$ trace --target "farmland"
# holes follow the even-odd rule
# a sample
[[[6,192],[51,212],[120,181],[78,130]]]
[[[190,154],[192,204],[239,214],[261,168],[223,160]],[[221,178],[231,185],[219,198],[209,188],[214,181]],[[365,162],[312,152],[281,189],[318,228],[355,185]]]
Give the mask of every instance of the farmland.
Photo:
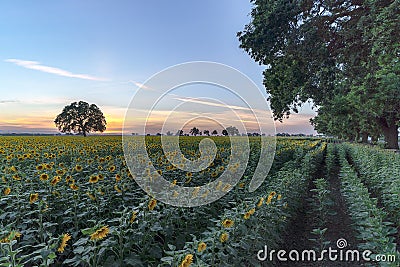
[[[353,249],[370,250],[375,254],[394,255],[398,258],[400,221],[400,156],[382,149],[352,144],[334,144],[321,139],[277,139],[275,158],[267,178],[257,190],[250,193],[247,189],[258,162],[260,150],[260,137],[251,137],[249,161],[239,182],[231,188],[218,184],[215,190],[230,192],[217,201],[203,206],[186,208],[167,205],[145,193],[136,183],[138,173],[131,173],[126,164],[120,137],[1,137],[0,142],[0,175],[1,179],[0,224],[0,265],[5,266],[240,266],[282,265],[277,260],[261,263],[256,253],[266,245],[270,248],[314,249],[320,252],[340,238],[347,238]],[[147,137],[146,144],[151,159],[148,163],[169,181],[171,188],[178,186],[196,187],[217,179],[227,168],[231,157],[229,137],[211,137],[217,148],[216,157],[208,167],[199,172],[187,172],[169,162],[163,153],[159,137]],[[186,158],[193,160],[199,157],[198,144],[203,137],[180,137],[180,148]]]

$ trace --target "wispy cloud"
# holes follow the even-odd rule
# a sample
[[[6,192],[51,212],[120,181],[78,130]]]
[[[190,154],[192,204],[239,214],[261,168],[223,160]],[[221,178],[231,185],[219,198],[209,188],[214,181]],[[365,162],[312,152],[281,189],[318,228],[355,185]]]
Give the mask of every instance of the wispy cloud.
[[[97,81],[104,81],[108,80],[106,79],[85,74],[76,74],[59,68],[42,65],[40,62],[23,60],[15,59],[6,59],[5,62],[7,62],[12,63],[25,68],[36,70],[43,72],[57,75],[67,77],[83,79]]]
[[[136,81],[130,80],[129,82],[133,84],[137,87],[141,89],[149,90],[153,90],[153,89],[147,86],[146,86],[142,83]]]
[[[0,100],[0,104],[12,103],[16,103],[20,101],[16,100]]]
[[[233,105],[229,105],[221,103],[208,101],[203,99],[196,98],[180,97],[174,97],[174,99],[185,102],[189,102],[194,103],[206,105],[210,106],[221,107],[230,109],[243,110],[249,111],[250,109],[245,107]]]

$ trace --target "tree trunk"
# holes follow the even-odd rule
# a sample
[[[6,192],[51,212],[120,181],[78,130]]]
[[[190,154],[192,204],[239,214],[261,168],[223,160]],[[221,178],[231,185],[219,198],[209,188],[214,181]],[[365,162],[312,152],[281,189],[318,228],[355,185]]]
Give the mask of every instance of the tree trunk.
[[[368,143],[368,136],[369,136],[368,132],[362,132],[362,143]]]
[[[84,137],[88,136],[87,135],[85,131],[82,132]]]
[[[399,149],[398,138],[398,134],[397,125],[394,124],[389,127],[383,127],[383,133],[384,135],[387,148],[392,149]]]
[[[384,135],[386,146],[386,148],[393,149],[399,149],[398,138],[398,127],[395,120],[393,120],[389,122],[388,121],[384,119],[380,119],[379,121]]]

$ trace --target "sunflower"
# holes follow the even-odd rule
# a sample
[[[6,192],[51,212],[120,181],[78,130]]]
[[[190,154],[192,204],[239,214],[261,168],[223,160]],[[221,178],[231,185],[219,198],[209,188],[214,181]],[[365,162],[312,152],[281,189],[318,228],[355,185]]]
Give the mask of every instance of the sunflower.
[[[4,191],[3,192],[5,196],[9,195],[11,192],[11,188],[7,187],[9,188],[4,189]]]
[[[41,165],[36,166],[36,170],[41,171],[44,169],[44,165],[43,164],[39,164]]]
[[[268,195],[271,196],[272,198],[277,194],[275,193],[277,192],[273,191]]]
[[[0,243],[8,243],[13,240],[15,240],[15,239],[20,237],[21,235],[22,234],[16,231],[11,231],[9,234],[1,239],[0,238]]]
[[[41,181],[45,181],[49,179],[49,178],[48,174],[44,173],[40,175],[40,179]]]
[[[80,188],[73,183],[71,185],[70,183],[70,188],[73,190],[77,190]]]
[[[76,165],[75,168],[76,171],[79,172],[83,170],[83,167],[80,165]]]
[[[193,260],[193,256],[192,254],[188,254],[188,256],[187,254],[182,262],[179,266],[180,267],[188,267],[192,264]]]
[[[89,183],[97,183],[99,181],[99,177],[95,175],[91,176],[89,179]]]
[[[91,200],[95,201],[96,199],[96,197],[92,194],[88,192],[86,194],[88,195]]]
[[[281,200],[282,196],[280,193],[277,198],[277,200]]]
[[[137,211],[133,211],[135,212],[132,212],[132,215],[130,219],[130,223],[132,224],[135,220],[137,216]]]
[[[269,195],[267,199],[266,204],[269,205],[271,203],[273,196]]]
[[[155,199],[151,199],[148,205],[149,210],[153,210],[155,207],[157,203],[157,200]]]
[[[58,252],[63,253],[68,241],[72,238],[71,237],[67,232],[67,234],[63,234],[60,238],[61,238],[61,242],[57,250]]]
[[[117,180],[115,181],[120,181],[121,179],[121,175],[120,174],[116,174],[115,179]]]
[[[228,233],[225,232],[221,234],[220,238],[220,242],[223,243],[227,241],[229,237]]]
[[[38,199],[38,193],[34,193],[36,194],[30,194],[30,199],[29,197],[30,203],[31,204],[37,201]]]
[[[122,191],[118,186],[116,183],[114,186],[114,188],[118,193],[122,193]]]
[[[207,246],[206,243],[202,242],[198,244],[198,250],[197,248],[198,252],[201,252],[205,250]]]
[[[232,227],[234,225],[234,221],[230,219],[225,219],[222,223],[223,227],[228,228]]]
[[[239,183],[239,188],[244,188],[245,187],[245,183]]]
[[[177,182],[177,180],[173,180],[173,181],[170,186],[172,187],[176,186]]]
[[[264,197],[261,197],[257,205],[257,207],[261,207],[264,201]]]
[[[53,187],[54,186],[59,182],[61,181],[61,177],[59,176],[55,176],[50,183]]]
[[[211,173],[211,177],[214,178],[218,176],[218,172],[214,171]]]
[[[90,235],[90,240],[100,240],[104,238],[109,234],[109,230],[108,225],[104,226],[103,226],[95,231],[95,232]]]
[[[227,192],[231,187],[231,185],[230,184],[226,184],[222,189],[222,191]]]
[[[249,214],[252,215],[253,215],[255,211],[255,208],[253,208],[247,212],[251,213]]]
[[[13,179],[18,181],[22,179],[21,178],[18,174],[14,174],[16,175],[13,175]]]
[[[248,212],[246,212],[243,217],[245,218],[243,219],[247,219],[246,220],[250,218],[251,214]]]
[[[114,172],[116,169],[116,167],[114,166],[110,166],[108,170],[111,172]]]

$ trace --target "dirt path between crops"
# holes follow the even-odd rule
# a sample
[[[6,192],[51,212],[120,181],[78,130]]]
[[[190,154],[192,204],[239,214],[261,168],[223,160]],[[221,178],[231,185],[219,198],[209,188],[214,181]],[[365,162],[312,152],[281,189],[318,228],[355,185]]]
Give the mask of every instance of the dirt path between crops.
[[[336,243],[338,239],[344,238],[347,242],[347,249],[357,249],[357,243],[354,232],[351,226],[351,220],[347,212],[346,204],[340,192],[339,164],[337,160],[334,168],[331,173],[327,174],[326,171],[325,158],[324,163],[319,167],[317,172],[313,175],[314,179],[325,177],[329,183],[330,197],[334,203],[331,207],[331,213],[328,217],[328,221],[326,227],[328,229],[325,234],[325,240],[332,242],[328,245],[333,249],[337,249]],[[315,223],[315,211],[313,211],[313,196],[315,193],[309,190],[314,189],[314,184],[312,180],[309,185],[308,195],[303,204],[303,208],[299,210],[298,215],[293,221],[289,231],[284,239],[283,247],[286,251],[295,250],[300,251],[313,249],[316,245],[311,239],[317,237],[311,233],[313,229],[318,227]],[[322,266],[326,267],[341,266],[362,266],[360,262],[353,263],[349,262],[331,261],[321,261],[319,262],[278,262],[277,266]],[[317,252],[317,258],[321,255]],[[328,259],[327,253],[324,259]]]

